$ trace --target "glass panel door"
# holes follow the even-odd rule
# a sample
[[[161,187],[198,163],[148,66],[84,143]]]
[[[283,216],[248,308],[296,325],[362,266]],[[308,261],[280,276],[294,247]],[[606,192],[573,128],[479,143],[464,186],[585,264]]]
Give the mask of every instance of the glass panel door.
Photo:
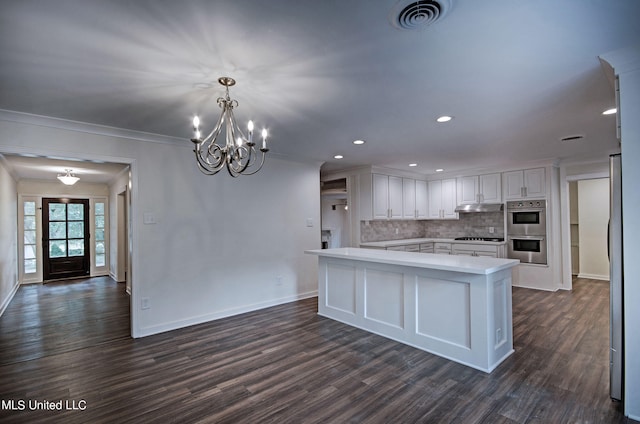
[[[89,261],[88,248],[89,232],[88,217],[89,201],[85,199],[53,199],[45,198],[43,202],[43,227],[45,231],[43,248],[44,252],[44,280],[81,276],[89,274]]]

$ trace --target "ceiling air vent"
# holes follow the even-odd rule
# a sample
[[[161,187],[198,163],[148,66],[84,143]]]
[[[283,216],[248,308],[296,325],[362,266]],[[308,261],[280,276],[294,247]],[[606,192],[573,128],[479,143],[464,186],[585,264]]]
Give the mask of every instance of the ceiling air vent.
[[[564,137],[560,139],[563,142],[567,142],[580,140],[584,138],[584,136],[582,135],[574,135],[570,136]]]
[[[413,30],[419,30],[431,25],[443,18],[451,7],[451,0],[426,0],[412,1],[400,0],[391,11],[389,18],[393,26],[400,29]]]

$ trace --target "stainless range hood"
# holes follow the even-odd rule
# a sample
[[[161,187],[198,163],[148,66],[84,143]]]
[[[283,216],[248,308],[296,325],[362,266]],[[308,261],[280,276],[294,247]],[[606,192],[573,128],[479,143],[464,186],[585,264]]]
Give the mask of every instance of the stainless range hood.
[[[477,204],[466,204],[457,206],[455,210],[456,213],[468,213],[491,212],[498,212],[503,211],[503,203],[479,203]]]

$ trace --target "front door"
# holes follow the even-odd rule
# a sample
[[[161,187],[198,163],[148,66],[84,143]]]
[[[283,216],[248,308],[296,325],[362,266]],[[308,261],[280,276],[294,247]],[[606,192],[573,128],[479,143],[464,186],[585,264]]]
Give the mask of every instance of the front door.
[[[83,276],[88,276],[90,272],[89,223],[89,199],[83,199],[43,198],[43,276],[44,280],[50,280]]]

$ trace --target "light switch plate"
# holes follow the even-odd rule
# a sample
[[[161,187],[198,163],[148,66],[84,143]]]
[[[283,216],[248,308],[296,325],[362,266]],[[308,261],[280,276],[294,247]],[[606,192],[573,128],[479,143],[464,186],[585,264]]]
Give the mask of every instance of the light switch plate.
[[[143,214],[143,224],[147,225],[152,224],[156,224],[156,217],[154,213],[150,212],[146,212],[144,213]]]

